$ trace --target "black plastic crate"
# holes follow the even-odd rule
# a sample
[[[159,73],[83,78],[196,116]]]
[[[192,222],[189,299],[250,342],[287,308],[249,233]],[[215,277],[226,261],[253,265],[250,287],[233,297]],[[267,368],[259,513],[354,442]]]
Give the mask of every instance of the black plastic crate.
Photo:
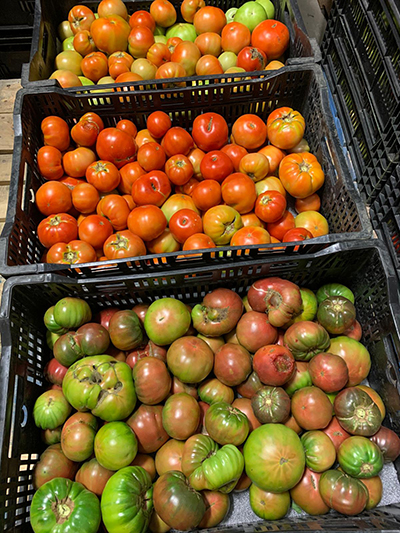
[[[59,23],[66,19],[71,8],[77,4],[77,0],[36,0],[34,30],[29,64],[24,65],[22,76],[22,84],[25,88],[32,82],[48,79],[54,70],[54,60],[59,50],[60,44],[57,34],[57,30]],[[315,39],[310,39],[307,34],[298,5],[296,0],[272,0],[275,6],[275,18],[287,25],[290,35],[290,46],[287,54],[289,58],[288,64],[307,58],[310,61],[320,62],[321,58],[320,50]],[[143,9],[148,11],[152,0],[124,0],[130,15],[135,11]],[[225,11],[232,7],[238,7],[242,4],[242,0],[212,0],[206,5],[214,5]],[[92,9],[97,9],[98,0],[84,0],[78,3],[86,5]],[[171,0],[176,9],[178,17],[177,21],[183,21],[180,12],[181,0]],[[195,81],[196,77],[187,77],[186,80]],[[212,76],[207,76],[202,79],[213,80]]]
[[[20,78],[22,66],[29,58],[32,39],[32,26],[18,25],[14,25],[6,26],[0,25],[0,79],[5,79]]]
[[[320,65],[310,65],[286,67],[261,79],[245,80],[246,74],[242,75],[243,80],[234,85],[221,83],[212,88],[205,86],[171,89],[161,92],[156,90],[109,93],[106,98],[84,94],[79,95],[49,88],[38,91],[26,88],[17,94],[14,119],[15,140],[9,201],[6,221],[0,240],[0,273],[6,277],[18,274],[58,271],[74,276],[101,276],[121,273],[169,270],[176,268],[184,269],[193,264],[243,261],[249,254],[253,257],[263,257],[272,253],[289,253],[296,249],[301,253],[312,253],[332,243],[347,239],[365,239],[370,237],[372,229],[365,209],[353,185],[337,136],[329,104],[327,89]],[[306,136],[312,152],[317,156],[325,172],[326,180],[321,192],[321,210],[328,220],[331,234],[295,245],[256,245],[237,249],[219,248],[206,251],[201,255],[197,252],[187,252],[182,260],[182,252],[148,256],[130,261],[123,260],[95,263],[73,267],[42,264],[43,249],[36,235],[37,225],[43,217],[34,204],[34,194],[44,181],[39,175],[36,162],[36,154],[42,143],[40,123],[45,116],[54,114],[64,118],[71,126],[84,112],[96,110],[108,127],[122,118],[134,118],[139,130],[145,126],[146,117],[157,108],[169,112],[174,122],[189,129],[195,117],[204,112],[212,110],[222,114],[230,125],[243,113],[254,113],[265,119],[272,110],[281,106],[294,106],[306,119]]]
[[[315,290],[322,284],[335,281],[345,283],[355,294],[358,319],[363,327],[363,343],[371,353],[372,365],[369,377],[370,383],[383,398],[387,409],[384,425],[400,432],[399,364],[397,356],[400,352],[400,308],[395,275],[386,249],[380,242],[338,243],[315,254],[251,260],[241,265],[195,267],[188,274],[178,271],[173,271],[160,277],[153,274],[111,278],[100,280],[74,280],[50,274],[9,279],[5,284],[0,314],[0,325],[2,352],[0,363],[0,446],[2,451],[0,469],[0,519],[3,531],[18,533],[29,531],[29,506],[34,492],[32,484],[32,471],[44,447],[32,416],[34,402],[46,386],[43,376],[43,368],[52,355],[47,347],[43,319],[44,310],[66,295],[85,298],[95,312],[111,306],[130,308],[135,304],[171,296],[190,304],[200,301],[208,291],[220,286],[231,288],[243,297],[253,280],[270,276],[279,276]],[[393,505],[353,517],[339,516],[333,513],[325,516],[301,518],[217,528],[211,531],[249,532],[258,531],[398,531],[400,527],[400,506]],[[395,466],[400,476],[400,459]]]
[[[0,23],[0,27],[6,26],[25,25],[33,26],[34,20],[34,16],[35,0],[2,0],[2,15]]]

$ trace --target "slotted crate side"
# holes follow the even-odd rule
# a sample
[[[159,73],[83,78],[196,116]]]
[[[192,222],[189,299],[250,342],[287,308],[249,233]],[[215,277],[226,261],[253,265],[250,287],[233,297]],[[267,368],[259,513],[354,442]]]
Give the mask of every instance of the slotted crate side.
[[[0,27],[20,25],[24,25],[33,26],[34,20],[34,16],[35,0],[4,0],[4,3],[0,25]]]
[[[146,276],[131,276],[98,280],[74,280],[50,274],[10,279],[4,287],[0,324],[2,351],[0,363],[0,382],[3,393],[0,399],[0,423],[4,429],[0,434],[0,443],[2,451],[0,471],[0,521],[4,521],[4,531],[24,532],[28,530],[29,505],[34,491],[32,485],[32,471],[44,446],[40,439],[40,432],[34,425],[32,411],[35,400],[44,390],[43,368],[52,354],[47,347],[42,317],[46,309],[64,296],[69,295],[85,299],[95,312],[111,306],[130,308],[135,304],[165,297],[174,297],[191,304],[199,301],[211,290],[220,286],[231,288],[243,296],[254,280],[268,276],[279,276],[315,290],[323,283],[334,281],[344,283],[352,289],[356,297],[357,317],[363,327],[363,342],[372,355],[372,369],[370,375],[371,384],[382,396],[388,409],[385,424],[400,432],[399,368],[396,354],[400,353],[399,301],[396,282],[387,252],[380,243],[366,242],[335,245],[311,256],[293,256],[276,260],[271,258],[228,267],[198,267],[186,275],[178,271],[160,277]],[[400,509],[396,506],[363,514],[356,518],[336,516],[308,517],[299,521],[286,519],[278,522],[255,525],[238,526],[237,531],[298,530],[396,530],[400,528],[400,520],[395,514]],[[400,473],[400,461],[395,466]]]
[[[18,24],[7,26],[0,25],[0,79],[12,79],[21,77],[21,72],[22,64],[26,62],[29,58],[32,36],[32,26],[23,25]]]
[[[315,65],[288,67],[264,79],[243,80],[235,85],[221,84],[214,88],[202,87],[165,90],[162,94],[158,91],[111,93],[105,98],[94,98],[89,94],[75,95],[48,88],[40,92],[26,89],[17,94],[15,122],[16,135],[9,203],[6,222],[0,241],[0,271],[5,276],[43,271],[62,271],[74,276],[101,276],[149,269],[172,268],[185,268],[186,263],[179,258],[180,252],[155,256],[130,262],[122,260],[105,263],[70,268],[59,265],[48,265],[41,263],[44,250],[37,239],[36,228],[42,217],[33,202],[33,196],[43,182],[37,170],[36,155],[42,141],[40,123],[45,116],[54,114],[63,118],[72,126],[84,112],[95,109],[109,127],[122,118],[133,118],[139,129],[145,127],[146,117],[157,108],[169,112],[175,124],[191,129],[192,120],[200,113],[213,110],[223,115],[230,126],[243,113],[254,113],[265,119],[272,110],[281,106],[293,106],[302,113],[306,121],[306,136],[312,152],[317,156],[327,176],[321,192],[322,212],[327,218],[331,233],[300,245],[299,252],[314,252],[330,243],[343,239],[370,238],[371,228],[366,211],[353,185],[338,140],[329,106],[328,94],[320,66]],[[225,248],[207,252],[200,256],[194,252],[188,255],[194,261],[202,262],[239,260],[246,257],[245,249],[254,257],[261,254],[291,252],[296,248],[292,245],[275,248],[272,244],[236,250]]]

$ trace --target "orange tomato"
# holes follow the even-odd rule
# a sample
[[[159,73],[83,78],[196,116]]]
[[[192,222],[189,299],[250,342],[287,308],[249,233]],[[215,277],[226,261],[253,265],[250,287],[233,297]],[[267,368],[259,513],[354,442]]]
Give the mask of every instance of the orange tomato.
[[[285,66],[282,62],[275,60],[271,61],[270,61],[265,68],[265,70],[276,70],[281,68]]]
[[[329,234],[329,228],[328,223],[325,217],[319,213],[315,211],[305,211],[296,216],[294,220],[295,226],[307,229],[314,236],[312,237],[317,237]]]
[[[239,171],[249,176],[254,182],[258,182],[267,176],[269,171],[269,164],[268,160],[266,156],[260,153],[252,153],[246,155],[241,159],[239,167]]]
[[[282,217],[282,218],[275,222],[267,224],[267,229],[270,234],[281,242],[286,232],[295,227],[295,220],[292,214],[287,210]],[[301,225],[302,228],[306,226]]]
[[[250,212],[252,213],[243,214],[242,216],[242,220],[244,227],[254,226],[261,227],[265,229],[266,229],[266,223],[261,220],[254,212]]]
[[[225,203],[226,204],[235,209],[241,214],[250,212],[253,208],[257,197],[254,181],[246,175],[241,173],[234,173],[227,177],[223,182],[221,186],[222,197]]]
[[[209,6],[205,6],[198,10],[194,16],[193,23],[194,26],[198,35],[207,32],[214,32],[221,35],[222,30],[226,24],[226,17],[224,12],[220,8],[216,7]]]
[[[295,204],[295,210],[299,213],[306,211],[320,211],[321,201],[319,195],[315,193],[305,198],[297,198]]]
[[[249,226],[240,229],[235,233],[231,240],[230,244],[233,246],[251,245],[258,244],[268,244],[271,242],[270,237],[268,231],[261,227],[257,226]]]
[[[267,122],[267,128],[268,138],[271,143],[277,147],[284,150],[292,148],[298,144],[303,137],[305,128],[305,121],[302,115],[298,112],[288,107],[281,107],[272,112],[268,117]]]
[[[136,143],[139,149],[143,144],[147,143],[152,142],[157,142],[155,138],[150,134],[149,130],[145,129],[143,129],[138,132],[135,138]]]
[[[269,162],[269,170],[270,174],[274,174],[283,158],[286,156],[286,152],[272,145],[268,145],[264,147],[258,152],[266,156]]]
[[[139,236],[145,241],[150,241],[160,236],[166,228],[167,224],[167,220],[160,208],[154,205],[145,205],[137,207],[129,214],[127,222],[128,222],[128,229],[133,233]]]
[[[239,171],[240,162],[245,155],[248,154],[247,150],[243,147],[237,144],[227,144],[221,148],[221,151],[227,154],[230,158],[233,164],[235,172]]]
[[[143,175],[147,173],[140,165],[136,160],[135,162],[124,165],[120,170],[120,182],[118,186],[119,191],[124,194],[130,195],[132,190],[132,184]]]
[[[313,194],[322,187],[325,179],[324,173],[316,157],[308,152],[293,154],[287,155],[282,161],[279,168],[279,177],[284,187],[290,194],[296,198],[305,198]]]
[[[193,191],[191,195],[196,207],[202,211],[206,211],[212,207],[220,204],[222,199],[221,188],[220,184],[215,180],[205,180],[200,182]]]
[[[197,233],[188,238],[185,242],[182,249],[185,251],[190,250],[204,249],[211,248],[215,248],[216,246],[213,240],[209,236],[202,233]]]
[[[274,176],[270,176],[260,181],[255,184],[256,186],[257,196],[267,191],[274,190],[279,192],[286,198],[287,193],[280,180]]]

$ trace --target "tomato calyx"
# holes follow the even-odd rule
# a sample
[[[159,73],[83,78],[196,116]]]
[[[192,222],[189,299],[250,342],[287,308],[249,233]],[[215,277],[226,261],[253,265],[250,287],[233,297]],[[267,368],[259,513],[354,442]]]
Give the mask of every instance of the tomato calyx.
[[[48,222],[50,226],[59,226],[57,225],[61,224],[62,220],[60,215],[54,215]]]
[[[109,243],[112,246],[119,249],[123,249],[127,250],[128,248],[128,240],[127,238],[122,236],[118,233],[116,235],[116,240]]]
[[[64,498],[60,500],[56,496],[56,500],[52,504],[52,510],[56,516],[57,524],[62,524],[68,519],[74,508],[75,504],[69,497]]]
[[[99,161],[92,167],[94,171],[95,172],[97,173],[102,171],[109,172],[108,167],[107,169],[107,164],[103,162]]]
[[[299,168],[300,172],[304,172],[308,173],[312,167],[313,166],[307,163],[303,160],[299,165]]]

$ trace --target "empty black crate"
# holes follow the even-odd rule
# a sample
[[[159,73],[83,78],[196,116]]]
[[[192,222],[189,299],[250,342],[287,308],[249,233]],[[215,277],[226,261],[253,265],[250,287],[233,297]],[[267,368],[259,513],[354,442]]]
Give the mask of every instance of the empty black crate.
[[[341,149],[329,107],[328,93],[320,65],[312,65],[285,67],[277,72],[268,74],[264,79],[243,80],[234,85],[223,83],[214,86],[188,87],[177,90],[108,93],[107,97],[67,94],[61,90],[48,88],[40,91],[25,89],[18,93],[15,106],[15,141],[9,202],[6,221],[0,240],[0,273],[4,276],[57,270],[73,276],[101,276],[119,273],[155,271],[174,268],[188,268],[188,261],[180,258],[181,252],[152,256],[135,261],[118,260],[70,268],[62,265],[48,265],[41,262],[44,251],[36,234],[36,228],[42,217],[33,201],[34,194],[44,181],[39,175],[36,162],[36,154],[42,143],[40,123],[45,116],[54,114],[64,118],[70,126],[87,111],[95,111],[103,118],[106,125],[113,125],[122,118],[134,119],[139,129],[145,127],[146,117],[157,108],[169,112],[174,123],[189,129],[195,117],[201,113],[213,110],[223,115],[230,126],[243,113],[254,113],[265,119],[272,110],[281,106],[292,106],[302,114],[306,121],[306,136],[312,152],[317,156],[325,172],[326,180],[321,192],[322,214],[327,218],[331,234],[302,242],[298,252],[311,253],[332,243],[347,239],[369,238],[372,230],[364,207],[353,185]],[[188,252],[187,257],[200,264],[205,261],[211,264],[221,261],[243,260],[249,254],[255,256],[294,251],[294,245],[283,245],[278,248],[273,245],[256,245],[242,249],[218,248],[204,253]]]
[[[5,284],[0,316],[2,354],[0,362],[0,444],[2,452],[0,470],[0,521],[3,531],[19,533],[30,531],[29,520],[29,507],[34,491],[32,484],[32,471],[45,447],[40,438],[40,430],[35,427],[32,414],[34,402],[47,386],[43,376],[43,368],[52,355],[47,347],[43,315],[46,309],[66,295],[85,298],[95,312],[113,306],[130,309],[135,304],[171,296],[190,304],[201,301],[205,294],[217,287],[231,288],[243,297],[254,280],[270,276],[279,276],[315,290],[324,282],[342,282],[351,288],[356,298],[357,317],[363,328],[362,341],[371,354],[372,366],[369,377],[370,383],[383,398],[387,409],[384,425],[400,432],[400,417],[399,372],[397,355],[400,351],[400,310],[396,279],[386,250],[382,244],[371,242],[338,244],[312,255],[300,255],[277,258],[271,257],[230,266],[199,267],[191,269],[190,275],[176,270],[160,277],[149,275],[108,278],[101,280],[74,280],[50,274],[9,279]],[[400,530],[399,505],[394,505],[363,513],[356,517],[346,517],[335,514],[252,524],[239,524],[226,528],[222,527],[211,531],[233,531],[239,533],[258,531],[396,531]],[[395,467],[400,475],[400,460]]]
[[[0,25],[0,79],[7,79],[20,78],[22,66],[29,58],[32,39],[32,26],[18,25],[14,25],[6,26]]]
[[[35,0],[3,0],[2,11],[2,15],[0,23],[0,27],[20,25],[26,25],[33,26],[34,18]]]

